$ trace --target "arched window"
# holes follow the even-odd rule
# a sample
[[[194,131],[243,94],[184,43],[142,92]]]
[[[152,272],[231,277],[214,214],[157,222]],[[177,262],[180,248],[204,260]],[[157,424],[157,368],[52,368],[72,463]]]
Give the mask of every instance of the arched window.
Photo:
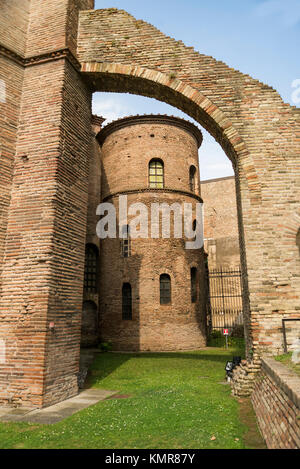
[[[129,225],[125,225],[122,227],[121,246],[121,252],[123,257],[126,258],[130,257],[131,255],[131,246],[130,233],[130,229]]]
[[[93,293],[98,293],[98,262],[99,254],[98,249],[95,245],[91,244],[87,244],[85,254],[85,260],[84,283],[84,288],[86,292]]]
[[[170,304],[171,302],[171,279],[169,275],[167,274],[162,274],[160,277],[160,304]]]
[[[122,319],[125,320],[132,320],[132,292],[131,285],[128,283],[124,283],[122,289]]]
[[[197,268],[193,267],[191,269],[191,301],[192,303],[196,303],[197,301]]]
[[[195,183],[196,179],[196,167],[192,165],[190,168],[189,173],[189,183],[191,192],[195,192],[196,187]]]
[[[150,161],[149,166],[149,187],[152,188],[164,188],[164,165],[162,161],[158,159],[154,159]]]

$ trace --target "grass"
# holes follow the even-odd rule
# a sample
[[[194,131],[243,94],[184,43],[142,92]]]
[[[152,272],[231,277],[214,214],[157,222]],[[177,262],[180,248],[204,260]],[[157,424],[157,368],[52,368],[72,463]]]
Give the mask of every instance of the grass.
[[[247,433],[248,427],[240,418],[240,403],[232,397],[229,385],[224,382],[224,365],[234,355],[240,354],[240,350],[207,349],[196,352],[145,354],[125,354],[113,353],[99,354],[94,362],[89,379],[89,385],[95,388],[114,390],[129,397],[121,399],[108,399],[77,413],[61,422],[50,426],[22,423],[0,423],[0,448],[62,448],[169,449],[234,448],[239,449],[247,447],[244,437]]]
[[[274,357],[276,361],[278,361],[282,363],[292,370],[299,376],[300,376],[300,363],[298,364],[293,363],[292,360],[292,352],[286,354],[284,354]]]
[[[208,346],[210,347],[214,347],[225,348],[226,346],[226,338],[223,336],[219,337],[215,337],[211,336],[208,340]],[[230,336],[227,338],[228,346],[231,347],[240,349],[244,349],[244,344],[245,342],[243,338],[235,338]]]

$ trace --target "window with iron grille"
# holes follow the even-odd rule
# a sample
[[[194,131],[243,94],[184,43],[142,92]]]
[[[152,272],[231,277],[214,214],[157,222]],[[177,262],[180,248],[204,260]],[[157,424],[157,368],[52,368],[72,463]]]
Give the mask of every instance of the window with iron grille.
[[[91,244],[87,244],[85,254],[85,260],[84,283],[84,288],[86,292],[93,293],[97,293],[98,289],[98,260],[99,256],[98,249],[95,245]]]
[[[155,159],[150,161],[149,166],[149,187],[152,188],[164,188],[164,166],[162,161],[158,159]]]
[[[131,244],[130,233],[130,229],[129,225],[124,225],[122,228],[121,248],[121,253],[124,258],[127,258],[131,256]]]
[[[189,180],[190,188],[191,192],[195,192],[195,182],[196,170],[195,166],[192,165],[190,168],[189,175]]]
[[[169,275],[167,274],[162,274],[160,277],[160,304],[170,304],[171,302],[171,279]]]
[[[125,320],[132,320],[132,292],[131,285],[128,283],[124,283],[122,289],[122,319]]]
[[[192,269],[191,267],[191,301],[192,303],[196,303],[197,301],[197,268],[193,267]]]

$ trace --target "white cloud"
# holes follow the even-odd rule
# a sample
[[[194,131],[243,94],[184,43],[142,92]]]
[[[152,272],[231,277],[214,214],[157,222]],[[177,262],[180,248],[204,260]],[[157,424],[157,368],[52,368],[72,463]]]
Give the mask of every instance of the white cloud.
[[[279,15],[282,20],[284,25],[287,27],[295,26],[300,20],[300,0],[267,0],[261,4],[256,7],[256,13],[261,17],[268,17],[274,15]]]
[[[111,93],[95,93],[93,99],[93,113],[105,118],[104,126],[114,120],[131,115],[142,114],[146,113],[175,115],[184,119],[192,121],[198,127],[198,123],[188,116],[177,109],[164,103],[152,99],[134,95]],[[202,129],[204,140],[199,152],[200,170],[200,175],[202,180],[212,179],[234,175],[231,163],[219,144],[213,138],[208,132]]]
[[[118,98],[114,97],[101,96],[101,94],[95,94],[93,101],[93,113],[106,119],[105,124],[120,118],[125,117],[129,115],[134,114],[134,112],[130,107],[123,103]]]
[[[200,174],[202,180],[212,179],[230,176],[234,175],[233,168],[231,162],[224,152],[220,145],[203,129],[203,134],[204,138],[203,143],[199,150]]]
[[[221,161],[217,163],[211,163],[207,162],[207,161],[201,164],[201,158],[200,161],[200,172],[201,180],[215,179],[220,178],[226,177],[235,175],[231,164],[229,160],[227,161]]]

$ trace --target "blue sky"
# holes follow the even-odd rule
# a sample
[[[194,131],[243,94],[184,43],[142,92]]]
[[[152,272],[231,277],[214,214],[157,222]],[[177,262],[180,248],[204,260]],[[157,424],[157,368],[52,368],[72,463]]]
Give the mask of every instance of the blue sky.
[[[135,0],[95,0],[95,9],[114,7],[125,10],[137,18],[149,22],[167,35],[182,41],[188,46],[192,46],[201,53],[209,55],[275,88],[286,102],[296,105],[292,98],[293,89],[291,84],[300,77],[299,53],[300,45],[300,0],[153,0],[149,1]],[[175,108],[151,99],[132,95],[109,93],[95,93],[93,111],[111,120],[128,115],[150,113],[159,113],[177,115],[192,120]],[[208,179],[227,176],[233,174],[230,162],[219,146],[208,133],[204,131],[204,142],[199,152],[201,179]]]

